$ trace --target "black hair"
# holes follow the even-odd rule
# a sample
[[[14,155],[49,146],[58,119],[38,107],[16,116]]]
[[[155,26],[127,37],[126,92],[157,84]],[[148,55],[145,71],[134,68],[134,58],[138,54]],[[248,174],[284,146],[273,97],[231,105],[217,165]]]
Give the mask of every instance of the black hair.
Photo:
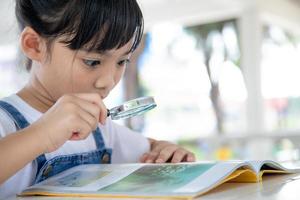
[[[15,11],[20,30],[22,30],[27,26],[33,28],[39,35],[47,40],[48,48],[54,39],[61,37],[60,41],[66,44],[70,49],[75,50],[83,49],[89,51],[95,51],[99,53],[116,48],[118,49],[126,44],[134,37],[133,45],[131,47],[130,52],[134,51],[137,47],[141,40],[143,32],[143,18],[142,13],[136,1],[137,0],[16,0],[16,4]],[[29,71],[31,67],[31,60],[25,65]]]

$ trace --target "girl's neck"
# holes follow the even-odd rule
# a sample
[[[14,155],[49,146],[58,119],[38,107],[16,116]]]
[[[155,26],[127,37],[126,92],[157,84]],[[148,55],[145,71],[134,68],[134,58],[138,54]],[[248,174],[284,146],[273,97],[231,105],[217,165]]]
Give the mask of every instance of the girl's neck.
[[[43,113],[44,113],[52,107],[55,102],[55,101],[50,94],[38,79],[37,77],[33,76],[32,77],[26,86],[16,94],[31,106],[37,110]]]

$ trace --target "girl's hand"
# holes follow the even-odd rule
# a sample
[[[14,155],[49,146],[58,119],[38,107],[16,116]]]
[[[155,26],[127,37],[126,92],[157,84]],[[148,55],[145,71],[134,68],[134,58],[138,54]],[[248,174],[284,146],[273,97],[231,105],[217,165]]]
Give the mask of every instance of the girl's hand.
[[[34,129],[37,134],[40,141],[44,143],[45,148],[45,152],[50,152],[54,151],[64,144],[68,140],[82,140],[88,137],[91,132],[97,128],[99,122],[104,124],[106,119],[107,114],[107,110],[101,99],[100,95],[93,93],[88,93],[84,94],[71,94],[62,96],[39,120],[32,124],[30,128]]]
[[[149,139],[151,145],[151,149],[150,152],[144,154],[140,159],[141,162],[150,163],[161,163],[170,162],[174,163],[183,162],[193,162],[195,161],[195,157],[193,153],[182,148],[175,144],[165,141],[158,141],[151,139]]]

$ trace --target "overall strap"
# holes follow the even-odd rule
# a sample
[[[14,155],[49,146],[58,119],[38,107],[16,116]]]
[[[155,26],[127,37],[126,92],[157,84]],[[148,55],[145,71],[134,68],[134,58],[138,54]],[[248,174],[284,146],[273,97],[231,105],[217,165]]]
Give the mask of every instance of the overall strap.
[[[18,130],[25,128],[30,125],[29,124],[28,122],[25,118],[15,107],[8,103],[0,100],[0,108],[2,108],[7,114],[14,122]],[[44,154],[42,155],[41,155],[36,159],[37,161],[38,167],[38,171],[44,163],[45,163],[46,159]]]
[[[29,124],[27,120],[25,118],[15,107],[8,103],[0,100],[0,107],[14,122],[18,130],[26,128]]]
[[[98,149],[102,149],[106,147],[105,146],[103,138],[100,130],[98,126],[97,128],[94,132],[93,130],[93,136],[96,144],[96,148]],[[36,160],[37,162],[38,167],[37,168],[37,174],[38,174],[43,166],[46,162],[47,160],[45,154],[41,154],[43,155],[38,156]]]
[[[97,129],[93,131],[93,135],[95,140],[97,149],[100,149],[105,148],[105,144],[104,141],[101,131],[98,126]]]

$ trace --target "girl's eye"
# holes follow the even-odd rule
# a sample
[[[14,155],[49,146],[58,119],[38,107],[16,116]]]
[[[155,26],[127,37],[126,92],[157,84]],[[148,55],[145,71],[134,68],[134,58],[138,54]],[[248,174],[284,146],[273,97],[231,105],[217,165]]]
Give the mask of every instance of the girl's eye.
[[[83,59],[84,64],[85,64],[90,67],[95,68],[96,66],[101,64],[101,61],[97,60],[91,60]]]
[[[124,66],[128,64],[129,62],[130,64],[130,60],[128,59],[124,59],[126,60],[122,60],[117,64],[120,66]]]

